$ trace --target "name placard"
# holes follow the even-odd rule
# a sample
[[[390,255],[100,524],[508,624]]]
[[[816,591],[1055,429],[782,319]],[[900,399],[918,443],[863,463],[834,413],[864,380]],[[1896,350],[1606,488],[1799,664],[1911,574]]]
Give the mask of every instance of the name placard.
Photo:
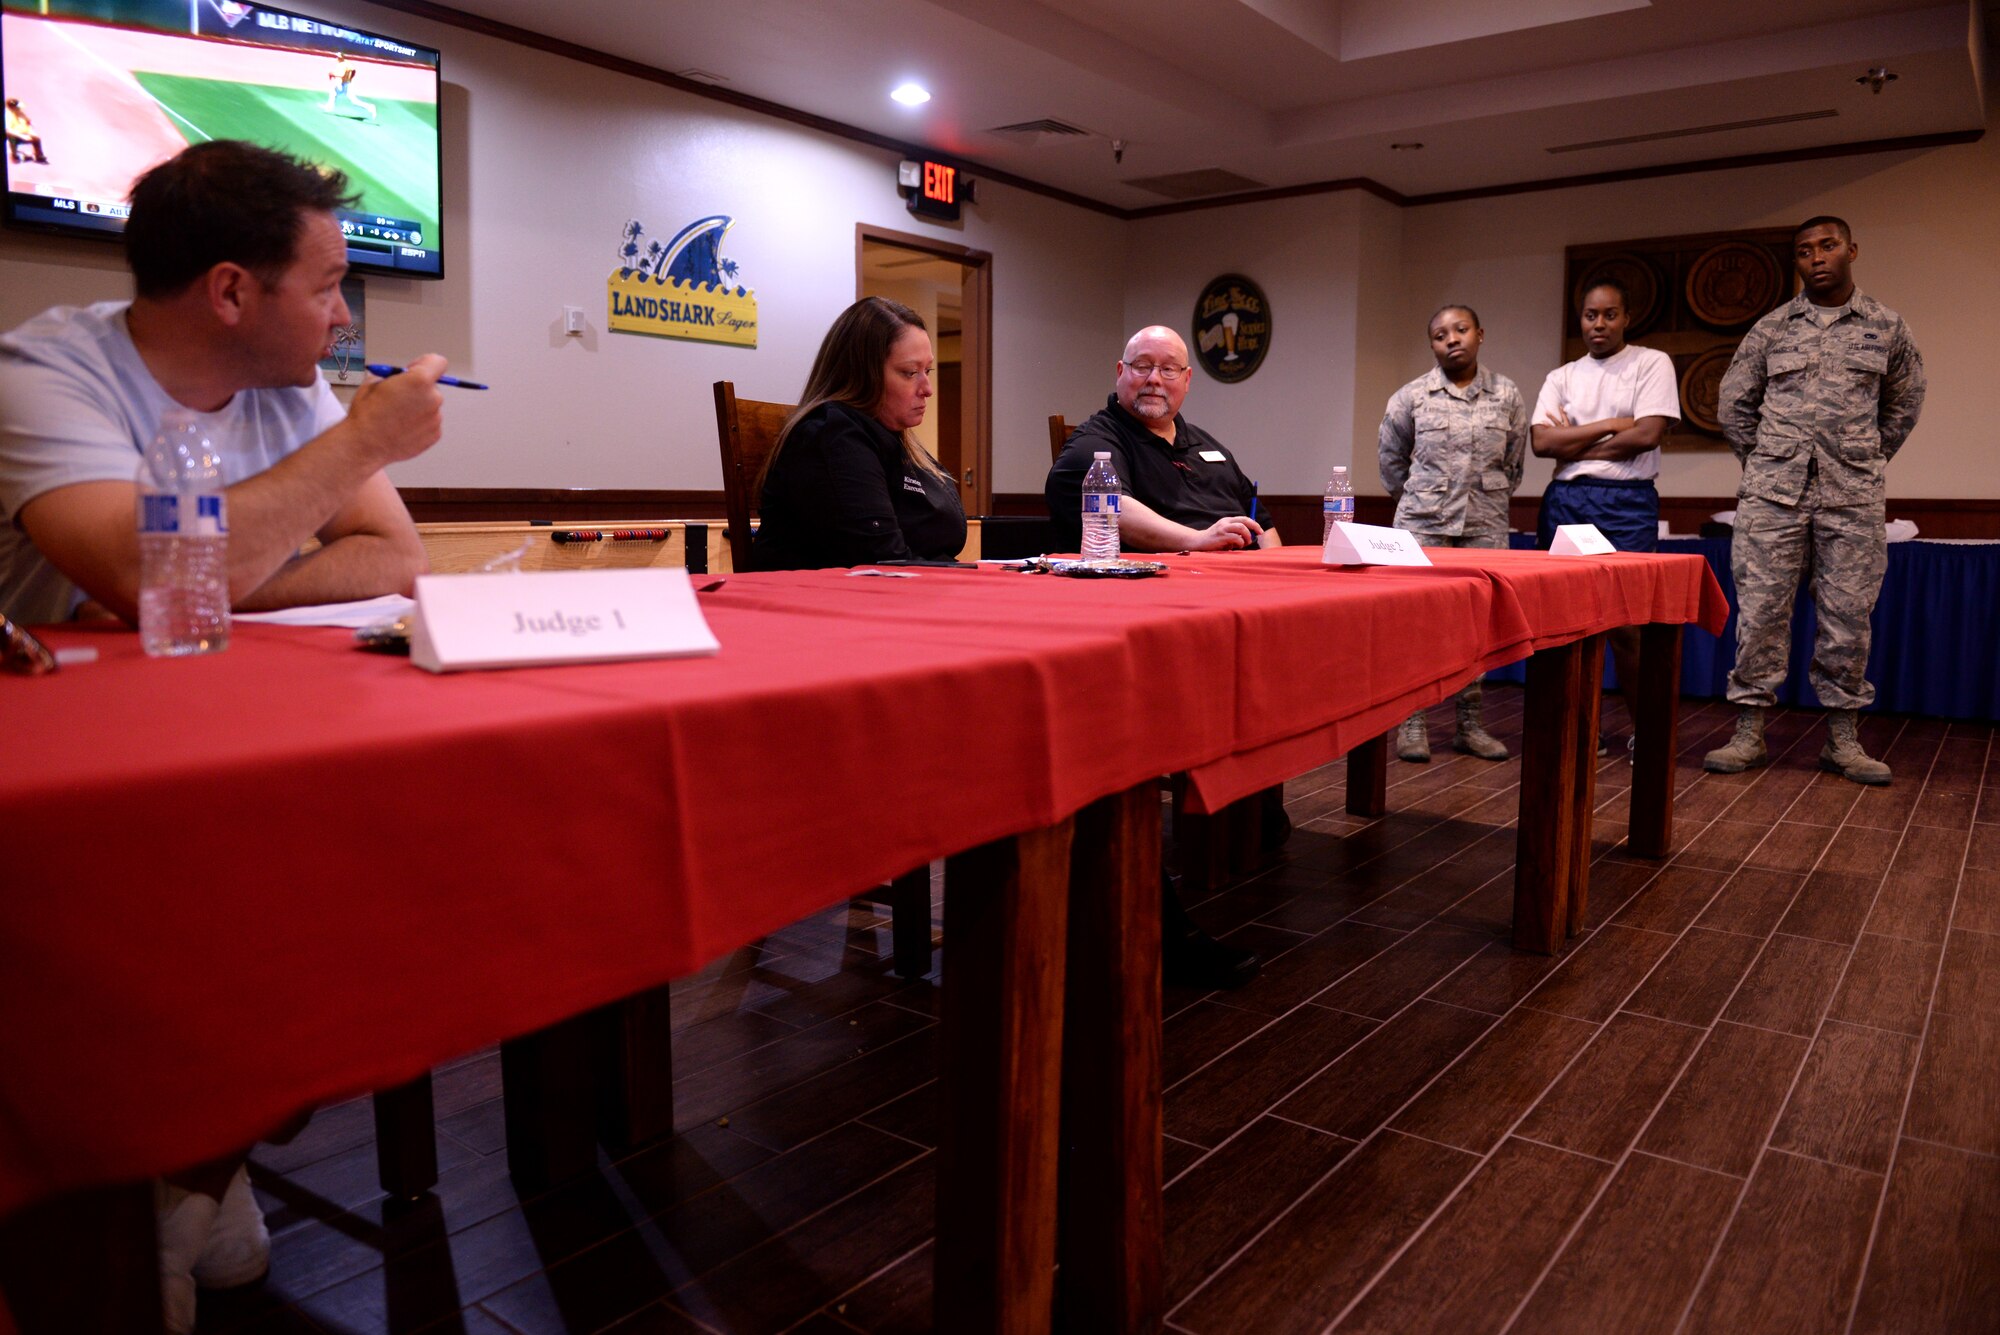
[[[1593,524],[1558,525],[1550,548],[1551,554],[1586,555],[1598,555],[1611,553],[1617,550],[1613,545]]]
[[[1347,522],[1334,523],[1323,548],[1323,563],[1330,565],[1383,565],[1428,566],[1432,564],[1414,535],[1404,530]]]
[[[686,571],[679,567],[419,576],[410,639],[412,663],[433,672],[714,655],[721,647],[706,623]]]

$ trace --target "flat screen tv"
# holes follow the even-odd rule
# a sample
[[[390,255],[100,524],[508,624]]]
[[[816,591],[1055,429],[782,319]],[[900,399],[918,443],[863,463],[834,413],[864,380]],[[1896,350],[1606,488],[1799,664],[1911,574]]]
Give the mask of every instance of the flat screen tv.
[[[438,51],[268,7],[231,0],[0,0],[0,90],[6,113],[5,221],[12,226],[111,237],[122,231],[129,188],[136,176],[192,143],[221,138],[247,139],[344,172],[360,194],[360,208],[341,214],[352,266],[360,271],[414,278],[442,277],[438,103],[440,67]]]

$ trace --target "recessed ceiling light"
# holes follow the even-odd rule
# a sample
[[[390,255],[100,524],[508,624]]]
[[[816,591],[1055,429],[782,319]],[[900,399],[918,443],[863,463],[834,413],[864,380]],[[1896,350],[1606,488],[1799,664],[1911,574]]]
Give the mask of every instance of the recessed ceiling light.
[[[907,82],[895,88],[890,94],[892,99],[903,105],[912,107],[924,104],[930,100],[931,95],[924,87],[912,82]]]
[[[1389,146],[1392,151],[1418,151],[1425,147],[1424,143],[1415,141],[1395,142]]]

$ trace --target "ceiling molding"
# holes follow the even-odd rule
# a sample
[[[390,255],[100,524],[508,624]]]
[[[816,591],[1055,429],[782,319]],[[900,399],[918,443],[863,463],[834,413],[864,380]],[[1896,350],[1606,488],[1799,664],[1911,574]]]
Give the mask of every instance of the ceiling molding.
[[[1205,199],[1131,208],[1121,211],[1127,220],[1143,219],[1223,207],[1231,207],[1314,195],[1356,190],[1370,194],[1398,206],[1407,206],[1409,198],[1370,178],[1360,177],[1315,182]]]
[[[1918,150],[1979,142],[1986,132],[1979,129],[1830,145],[1651,166],[1405,197],[1401,202],[1410,207],[1617,182],[1870,154]]]

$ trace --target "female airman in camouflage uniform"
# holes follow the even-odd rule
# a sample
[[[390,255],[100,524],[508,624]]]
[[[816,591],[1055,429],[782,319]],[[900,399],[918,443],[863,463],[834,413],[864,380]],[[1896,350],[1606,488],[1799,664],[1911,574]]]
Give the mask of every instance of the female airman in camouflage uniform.
[[[1478,355],[1484,337],[1476,312],[1466,305],[1446,305],[1431,317],[1428,336],[1438,367],[1397,390],[1388,402],[1377,439],[1382,483],[1398,500],[1394,525],[1414,534],[1423,546],[1505,549],[1508,545],[1510,497],[1521,480],[1529,435],[1529,411],[1512,380],[1479,366]],[[1505,760],[1508,749],[1483,729],[1480,681],[1476,678],[1458,694],[1455,749],[1486,759]],[[1397,753],[1405,761],[1428,762],[1430,754],[1426,716],[1420,710],[1398,728]]]

